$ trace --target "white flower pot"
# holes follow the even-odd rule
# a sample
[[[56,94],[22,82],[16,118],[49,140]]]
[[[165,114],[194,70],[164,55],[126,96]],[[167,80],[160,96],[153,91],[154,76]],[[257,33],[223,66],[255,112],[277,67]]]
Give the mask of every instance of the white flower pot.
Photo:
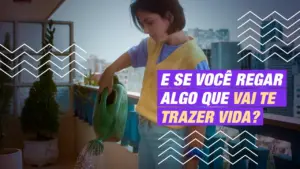
[[[26,164],[38,166],[40,167],[45,165],[52,164],[56,163],[59,154],[58,145],[58,140],[56,139],[51,139],[53,140],[45,141],[24,141],[24,151],[23,149],[24,155],[24,161]]]
[[[22,169],[23,167],[22,155],[22,151],[18,149],[10,148],[6,148],[3,153],[2,151],[0,154],[0,168],[3,169]]]

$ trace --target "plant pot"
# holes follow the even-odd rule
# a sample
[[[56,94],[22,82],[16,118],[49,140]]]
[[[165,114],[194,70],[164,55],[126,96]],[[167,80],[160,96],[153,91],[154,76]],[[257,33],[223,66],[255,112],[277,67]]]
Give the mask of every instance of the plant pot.
[[[22,155],[22,151],[20,149],[10,148],[5,148],[3,152],[0,152],[0,168],[3,169],[7,168],[8,169],[22,169],[23,167]]]
[[[41,167],[42,166],[56,163],[59,154],[58,145],[58,140],[56,139],[51,139],[53,140],[43,141],[34,141],[28,140],[24,141],[24,151],[23,149],[24,155],[24,162],[27,164]]]

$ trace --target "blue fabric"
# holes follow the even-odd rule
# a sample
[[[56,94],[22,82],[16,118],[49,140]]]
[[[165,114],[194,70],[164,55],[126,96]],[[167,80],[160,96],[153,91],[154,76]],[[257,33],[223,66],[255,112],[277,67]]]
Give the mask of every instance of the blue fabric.
[[[184,154],[184,150],[185,142],[182,138],[186,137],[186,132],[187,132],[186,128],[180,129],[174,130],[176,129],[170,129],[166,127],[158,126],[155,124],[148,121],[144,121],[139,124],[139,132],[141,137],[140,140],[138,158],[139,159],[138,164],[138,169],[182,169],[183,165],[176,160],[169,156],[172,156],[182,162],[184,162],[184,157],[181,156],[181,154]],[[168,133],[166,136],[167,131],[171,131],[174,133]]]
[[[185,145],[185,141],[180,139],[186,137],[186,129],[176,130],[172,130],[175,134],[170,133],[160,140],[159,139],[162,135],[166,134],[170,129],[166,127],[158,126],[147,120],[139,125],[139,135],[140,135],[139,150],[138,157],[139,155],[139,169],[179,169],[183,168],[182,164],[172,158],[165,158],[171,155],[184,163],[185,159],[177,153],[183,154],[186,152],[184,148],[180,147]],[[147,39],[143,39],[139,45],[135,46],[128,50],[128,54],[130,55],[132,66],[136,68],[139,67],[145,67],[147,60],[148,55],[147,48]],[[166,43],[163,47],[160,55],[157,62],[159,63],[165,59],[176,49],[180,46],[168,45]],[[198,63],[195,69],[200,70],[209,70],[209,66],[206,60]],[[158,155],[169,148],[174,148],[178,153],[173,150],[169,150],[160,156]],[[130,135],[138,135],[137,133],[130,133]],[[163,143],[165,143],[163,146],[159,148]],[[178,138],[176,135],[180,136],[181,138]],[[200,153],[194,151],[192,153]],[[157,165],[161,162],[163,162],[160,165]],[[167,141],[171,139],[174,141]],[[161,161],[166,159],[164,162]],[[134,132],[134,130],[129,131]],[[152,124],[149,126],[148,124]]]
[[[136,68],[141,67],[145,67],[145,66],[147,62],[148,53],[147,46],[147,38],[145,38],[137,45],[128,50],[128,52],[129,56],[130,54],[132,67]],[[164,60],[176,49],[181,45],[170,45],[164,44],[160,55],[157,62],[158,63]],[[198,64],[195,69],[200,70],[210,70],[208,62],[204,60],[199,63]]]

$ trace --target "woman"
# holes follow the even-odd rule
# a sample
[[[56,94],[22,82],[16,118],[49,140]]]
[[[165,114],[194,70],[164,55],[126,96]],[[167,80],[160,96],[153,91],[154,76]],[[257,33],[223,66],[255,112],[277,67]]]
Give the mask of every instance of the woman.
[[[187,156],[180,156],[194,147],[200,148],[204,145],[198,142],[193,142],[187,146],[188,142],[196,138],[203,143],[204,139],[196,133],[183,140],[187,135],[195,130],[205,135],[205,127],[201,126],[190,127],[178,126],[158,126],[156,121],[157,111],[156,99],[157,87],[157,70],[164,69],[190,69],[207,70],[209,69],[206,57],[193,38],[185,35],[183,29],[185,26],[185,18],[183,10],[178,0],[138,0],[131,4],[131,12],[133,20],[138,29],[149,35],[149,37],[142,40],[140,44],[131,48],[131,49],[123,54],[104,71],[99,81],[100,91],[107,87],[111,93],[112,87],[112,81],[114,73],[130,66],[135,67],[145,67],[145,71],[141,96],[137,105],[136,110],[140,116],[139,131],[141,136],[140,140],[138,157],[139,161],[139,169],[180,169],[184,166],[173,158],[166,158],[171,155],[178,159],[183,163],[187,161]],[[198,158],[194,158],[185,164],[185,168],[192,169],[197,169],[198,163]],[[171,130],[176,134],[169,134],[162,138],[159,138]],[[163,151],[171,147],[173,148],[165,152]],[[168,140],[173,139],[175,142]],[[193,156],[193,154],[188,155]]]

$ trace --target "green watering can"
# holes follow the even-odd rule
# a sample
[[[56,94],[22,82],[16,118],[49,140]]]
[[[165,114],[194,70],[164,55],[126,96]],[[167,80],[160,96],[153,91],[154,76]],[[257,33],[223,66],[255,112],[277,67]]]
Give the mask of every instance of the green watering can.
[[[122,138],[125,130],[127,118],[128,110],[128,98],[126,89],[124,85],[118,80],[117,76],[114,76],[114,81],[111,94],[108,94],[108,90],[109,89],[105,88],[102,93],[97,95],[95,102],[93,116],[93,128],[97,138],[89,142],[88,148],[87,150],[90,154],[95,155],[99,155],[103,152],[104,148],[103,142],[119,142]]]

